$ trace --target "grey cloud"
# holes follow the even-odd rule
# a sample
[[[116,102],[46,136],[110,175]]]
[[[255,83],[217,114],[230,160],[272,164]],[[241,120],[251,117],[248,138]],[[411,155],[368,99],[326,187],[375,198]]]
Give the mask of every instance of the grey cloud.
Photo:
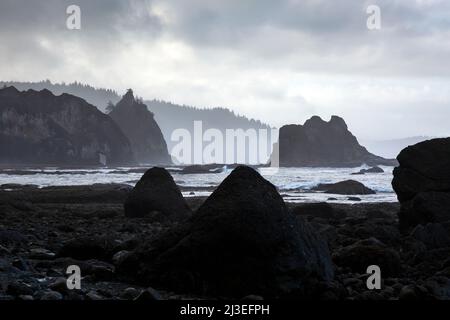
[[[379,0],[370,1],[346,0],[337,1],[315,0],[252,0],[248,1],[234,0],[221,1],[217,0],[127,0],[80,0],[76,2],[82,9],[82,31],[78,33],[69,32],[65,27],[65,9],[73,0],[26,1],[22,0],[2,0],[0,6],[0,35],[8,42],[29,38],[32,47],[34,38],[42,36],[51,38],[59,42],[75,42],[94,53],[102,48],[106,51],[123,50],[127,43],[156,41],[163,34],[177,41],[181,41],[199,52],[205,49],[235,51],[245,63],[266,64],[274,67],[289,68],[299,72],[318,72],[347,74],[362,73],[383,76],[411,75],[426,76],[446,76],[450,74],[450,65],[442,63],[450,53],[450,43],[447,35],[450,30],[450,2],[442,1]],[[369,32],[366,27],[366,9],[369,4],[379,4],[382,14],[382,30]],[[162,5],[173,19],[168,22],[162,20],[153,9]]]
[[[261,59],[260,63],[271,63],[275,65],[281,60],[284,64],[301,71],[350,73],[363,73],[382,76],[409,75],[428,75],[446,76],[450,74],[450,65],[442,65],[441,60],[450,53],[449,39],[445,36],[450,29],[450,3],[442,1],[422,1],[398,0],[358,1],[354,0],[334,1],[314,1],[310,0],[298,1],[203,1],[199,0],[189,1],[176,0],[165,2],[176,19],[165,31],[195,47],[205,47],[234,49],[243,56],[247,55],[254,59]],[[376,4],[380,6],[382,15],[382,29],[378,31],[369,31],[366,27],[367,14],[366,9],[369,4]],[[290,55],[294,58],[286,60]]]
[[[408,124],[425,118],[426,122],[418,134],[430,134],[443,131],[450,97],[439,101],[418,95],[415,106],[407,109],[408,99],[379,99],[375,90],[372,97],[375,101],[350,101],[353,91],[340,82],[341,78],[350,77],[356,82],[369,83],[373,80],[388,89],[391,85],[384,79],[391,79],[400,86],[416,89],[432,81],[440,82],[440,86],[431,86],[431,91],[438,93],[449,88],[450,65],[447,61],[450,54],[450,0],[279,0],[4,0],[0,0],[0,60],[7,62],[2,65],[2,80],[39,80],[49,78],[62,81],[84,81],[99,86],[112,86],[116,89],[133,86],[141,90],[139,94],[147,98],[176,98],[178,102],[214,106],[220,104],[245,109],[246,114],[264,119],[277,118],[277,124],[284,122],[283,111],[287,111],[287,122],[303,122],[305,117],[315,113],[328,116],[334,113],[341,114],[352,122],[357,133],[375,135],[380,129],[369,125],[376,119],[387,119],[393,135],[410,134],[409,125],[397,126],[393,125],[405,111]],[[339,101],[320,100],[320,94],[296,90],[303,86],[297,75],[305,82],[316,76],[314,91],[335,79],[333,85],[347,94]],[[71,4],[78,4],[82,10],[82,31],[70,31],[66,29],[66,7]],[[366,8],[370,3],[381,6],[382,30],[370,32],[366,27]],[[424,108],[435,108],[436,112],[422,116]],[[417,79],[418,84],[405,84],[404,79]]]

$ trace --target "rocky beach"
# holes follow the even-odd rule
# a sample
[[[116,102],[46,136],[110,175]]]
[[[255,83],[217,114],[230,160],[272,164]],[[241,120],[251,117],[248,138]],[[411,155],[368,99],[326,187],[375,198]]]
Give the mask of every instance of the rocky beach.
[[[450,299],[450,240],[440,223],[420,225],[409,232],[400,232],[398,213],[404,211],[399,203],[368,203],[344,204],[322,203],[285,203],[274,186],[249,167],[236,168],[209,197],[194,197],[184,198],[168,172],[163,169],[150,169],[143,177],[134,190],[130,186],[117,184],[95,184],[88,186],[37,187],[22,185],[1,185],[0,190],[0,300],[126,300],[195,299],[274,299],[371,300]],[[382,285],[380,290],[369,290],[366,284],[368,276],[366,269],[370,265],[378,265],[381,270]],[[82,279],[80,290],[68,290],[66,269],[71,265],[80,266]],[[156,202],[146,195],[160,187]],[[135,212],[138,205],[146,214],[126,214],[127,210]]]

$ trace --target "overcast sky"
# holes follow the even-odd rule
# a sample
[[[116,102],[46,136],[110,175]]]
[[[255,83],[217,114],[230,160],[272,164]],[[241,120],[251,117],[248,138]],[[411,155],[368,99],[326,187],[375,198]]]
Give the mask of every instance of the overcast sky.
[[[450,1],[446,0],[283,0],[151,0],[147,1],[103,0],[0,0],[0,80],[33,81],[48,79],[54,82],[80,81],[96,86],[116,89],[120,93],[131,86],[138,95],[147,99],[156,98],[202,107],[225,106],[239,113],[278,126],[289,123],[302,123],[314,113],[327,119],[333,114],[344,117],[352,131],[361,139],[381,139],[423,135],[435,136],[450,135]],[[66,26],[66,7],[72,3],[81,7],[81,30],[68,30]],[[377,4],[381,10],[381,30],[369,30],[366,25],[368,5]]]

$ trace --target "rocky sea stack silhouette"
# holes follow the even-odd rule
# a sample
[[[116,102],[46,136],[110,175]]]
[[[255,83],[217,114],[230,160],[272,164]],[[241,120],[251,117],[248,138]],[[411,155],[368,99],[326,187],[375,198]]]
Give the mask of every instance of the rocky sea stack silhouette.
[[[67,94],[55,96],[48,90],[37,91],[31,90],[21,92],[13,87],[7,87],[0,90],[0,163],[11,165],[121,165],[135,164],[129,141],[114,121],[108,116],[99,111],[95,106],[89,104],[83,99]]]
[[[129,89],[122,99],[113,108],[109,115],[119,126],[130,141],[135,158],[139,163],[146,164],[171,164],[171,159],[168,152],[167,145],[160,129],[154,118],[153,113],[148,110],[147,106],[135,98],[131,89]]]
[[[302,125],[287,125],[280,128],[279,139],[279,154],[280,166],[285,167],[356,167],[365,164],[372,166],[379,165],[397,165],[396,159],[386,159],[375,155],[367,151],[367,149],[359,144],[357,139],[348,129],[344,120],[337,116],[332,116],[330,121],[325,121],[317,116],[313,116]]]

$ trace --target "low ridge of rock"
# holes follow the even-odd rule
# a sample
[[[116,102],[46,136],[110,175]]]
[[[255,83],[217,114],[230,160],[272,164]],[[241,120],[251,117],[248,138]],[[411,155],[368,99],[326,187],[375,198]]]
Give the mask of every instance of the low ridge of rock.
[[[321,184],[311,189],[314,191],[321,191],[325,193],[331,194],[352,195],[362,195],[375,194],[376,192],[357,181],[353,180],[347,180],[339,182],[328,184]]]
[[[352,173],[352,175],[360,175],[368,173],[384,173],[384,170],[381,168],[377,166],[366,169],[362,169],[358,172]]]

